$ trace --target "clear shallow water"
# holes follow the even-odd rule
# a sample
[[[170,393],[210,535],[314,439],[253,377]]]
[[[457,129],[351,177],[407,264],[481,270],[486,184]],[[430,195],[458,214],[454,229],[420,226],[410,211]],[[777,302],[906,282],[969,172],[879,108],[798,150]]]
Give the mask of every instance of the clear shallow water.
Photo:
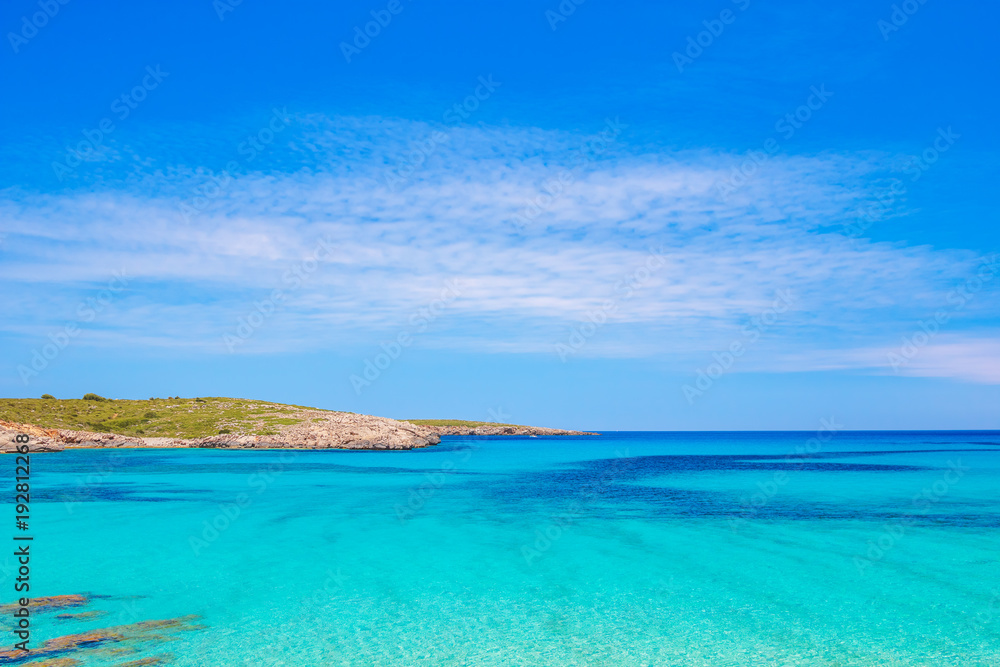
[[[999,665],[1000,652],[1000,433],[849,433],[821,442],[811,433],[617,433],[581,438],[447,438],[437,447],[406,452],[273,452],[189,450],[94,450],[32,455],[32,596],[95,593],[89,606],[35,615],[33,642],[89,630],[196,614],[199,625],[63,654],[85,665],[116,665],[157,655],[174,665]],[[0,557],[2,601],[13,601],[14,558]],[[101,618],[58,620],[57,613],[106,612]],[[4,488],[12,488],[13,457],[3,462]],[[13,523],[13,506],[0,510]]]

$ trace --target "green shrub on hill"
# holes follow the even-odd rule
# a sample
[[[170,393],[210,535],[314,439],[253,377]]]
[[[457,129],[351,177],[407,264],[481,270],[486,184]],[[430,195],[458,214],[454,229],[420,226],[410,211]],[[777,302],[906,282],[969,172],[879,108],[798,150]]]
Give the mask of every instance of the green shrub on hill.
[[[0,419],[50,428],[104,432],[135,436],[196,438],[226,433],[255,435],[275,434],[280,426],[291,425],[300,422],[296,409],[303,407],[243,399],[208,397],[197,399],[154,399],[146,400],[108,399],[89,392],[83,399],[0,399]]]

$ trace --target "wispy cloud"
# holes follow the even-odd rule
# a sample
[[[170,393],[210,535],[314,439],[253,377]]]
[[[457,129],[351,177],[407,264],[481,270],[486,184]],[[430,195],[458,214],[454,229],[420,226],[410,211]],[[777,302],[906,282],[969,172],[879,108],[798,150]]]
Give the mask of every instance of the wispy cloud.
[[[224,333],[255,299],[282,285],[289,267],[307,257],[319,238],[333,239],[336,251],[239,352],[246,353],[332,348],[376,342],[402,325],[417,306],[435,299],[446,279],[461,278],[462,293],[419,344],[469,350],[549,353],[592,310],[612,298],[653,248],[667,260],[616,313],[580,354],[688,359],[726,343],[749,318],[772,302],[778,290],[794,290],[797,305],[745,369],[787,369],[782,359],[797,358],[807,368],[829,363],[865,369],[864,355],[842,354],[828,363],[829,349],[873,349],[890,344],[905,324],[942,305],[950,289],[976,269],[975,253],[853,240],[837,232],[873,196],[890,160],[874,155],[776,156],[724,203],[713,188],[741,158],[711,151],[646,154],[621,146],[588,163],[529,226],[514,224],[515,217],[567,164],[582,137],[533,129],[470,127],[451,128],[448,141],[395,193],[380,177],[413,139],[435,130],[431,125],[379,119],[331,119],[310,115],[292,120],[298,129],[274,149],[276,157],[293,153],[310,166],[294,171],[271,169],[239,175],[197,215],[186,221],[179,207],[206,172],[184,168],[93,191],[35,195],[7,190],[0,203],[5,249],[0,276],[11,296],[3,330],[27,344],[69,318],[81,295],[122,267],[133,277],[126,292],[80,344],[185,347],[222,352]],[[925,355],[909,373],[946,376],[960,350],[970,359],[987,348],[962,341],[962,320],[956,315],[951,351]],[[996,296],[988,289],[960,316],[971,318],[996,310]]]
[[[991,384],[1000,384],[1000,332],[996,332],[991,338],[980,338],[974,334],[967,336],[945,336],[938,342],[931,344],[909,363],[900,369],[901,374],[914,376],[935,377],[955,377],[975,382]]]

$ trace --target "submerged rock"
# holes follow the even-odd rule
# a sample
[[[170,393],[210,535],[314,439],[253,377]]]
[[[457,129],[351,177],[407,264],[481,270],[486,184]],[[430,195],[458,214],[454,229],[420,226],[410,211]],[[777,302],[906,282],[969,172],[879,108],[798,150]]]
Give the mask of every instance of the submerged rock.
[[[106,630],[96,630],[87,632],[59,637],[46,641],[39,647],[33,648],[26,652],[16,648],[0,650],[0,664],[14,664],[87,648],[92,648],[103,643],[121,641],[124,637],[119,634]]]
[[[146,621],[57,637],[45,642],[39,647],[33,648],[26,652],[13,647],[0,649],[0,664],[19,664],[57,656],[61,656],[60,660],[75,659],[64,655],[81,652],[91,653],[103,651],[111,646],[121,646],[131,649],[137,648],[128,644],[147,645],[152,641],[167,641],[171,638],[155,631],[166,630],[185,631],[201,629],[203,627],[193,622],[201,618],[195,614],[170,619]],[[129,663],[135,665],[150,665],[163,664],[169,657],[164,654]],[[58,664],[53,659],[42,664]],[[63,665],[72,665],[72,662],[64,662]],[[114,649],[108,653],[118,653]]]
[[[75,607],[87,605],[90,601],[90,597],[86,595],[77,594],[29,598],[29,608],[31,612],[42,612]],[[20,605],[15,603],[14,604],[0,605],[0,615],[7,615],[18,609]]]
[[[106,616],[109,612],[102,610],[95,610],[77,613],[73,613],[59,614],[54,617],[58,620],[64,621],[68,620],[75,621],[92,620]]]

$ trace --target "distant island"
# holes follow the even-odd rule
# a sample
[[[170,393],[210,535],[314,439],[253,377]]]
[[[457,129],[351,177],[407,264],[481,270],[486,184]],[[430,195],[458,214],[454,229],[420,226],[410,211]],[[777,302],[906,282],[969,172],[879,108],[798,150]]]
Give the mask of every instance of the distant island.
[[[15,435],[22,433],[31,436],[31,451],[57,451],[67,448],[120,447],[131,448],[182,447],[204,448],[261,449],[277,448],[393,450],[418,448],[439,444],[441,435],[580,435],[584,432],[517,425],[457,420],[399,420],[360,414],[246,399],[218,397],[188,398],[172,397],[143,400],[111,399],[87,393],[82,399],[58,399],[49,395],[36,399],[0,399],[0,450],[8,452],[16,448]]]

